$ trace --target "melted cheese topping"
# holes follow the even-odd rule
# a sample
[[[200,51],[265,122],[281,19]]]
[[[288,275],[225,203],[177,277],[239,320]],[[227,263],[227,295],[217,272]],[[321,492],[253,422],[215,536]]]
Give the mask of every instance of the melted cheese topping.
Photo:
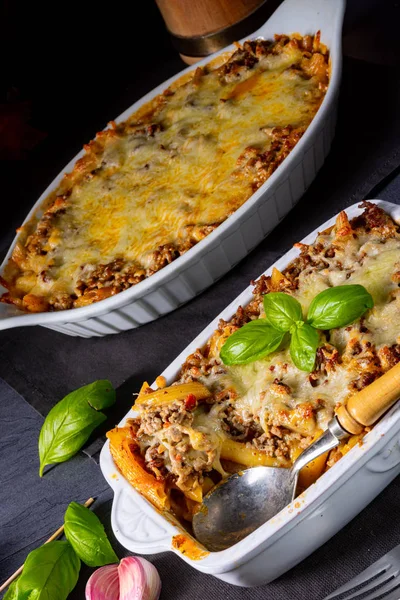
[[[240,206],[254,191],[252,179],[243,175],[238,168],[238,158],[250,147],[262,153],[271,150],[273,127],[306,128],[315,114],[323,97],[318,76],[306,75],[302,70],[303,51],[289,44],[279,53],[265,55],[250,69],[244,69],[231,81],[222,81],[218,69],[207,71],[187,83],[176,88],[173,94],[164,98],[153,115],[151,122],[160,128],[152,135],[138,134],[134,115],[106,139],[101,155],[97,156],[96,169],[75,181],[69,192],[66,210],[58,216],[38,268],[32,259],[28,269],[37,273],[46,271],[47,278],[37,277],[34,282],[22,278],[18,284],[23,292],[48,297],[63,292],[74,295],[78,282],[100,264],[107,264],[122,257],[127,264],[138,265],[145,269],[152,268],[154,250],[169,243],[179,248],[190,238],[192,226],[218,225]]]
[[[302,271],[299,277],[299,287],[292,295],[300,301],[305,317],[312,299],[323,290],[336,285],[353,284],[362,284],[373,296],[375,307],[365,315],[364,324],[367,331],[361,335],[358,326],[354,328],[341,328],[332,331],[330,342],[340,351],[344,351],[350,338],[369,342],[378,352],[382,347],[400,343],[400,296],[391,297],[397,287],[392,278],[393,274],[400,269],[400,239],[377,240],[365,235],[348,241],[345,248],[340,254],[341,268],[337,265],[338,258],[324,258],[328,268],[318,270],[311,266]],[[332,416],[335,404],[344,402],[349,395],[349,384],[357,374],[346,363],[340,364],[325,378],[322,386],[312,387],[309,374],[296,368],[292,362],[287,348],[265,358],[246,365],[226,366],[227,375],[222,376],[225,385],[234,387],[238,394],[235,406],[240,411],[246,411],[255,416],[265,412],[276,416],[280,410],[292,410],[299,404],[306,402],[316,403],[323,399],[324,408],[318,411],[318,427],[325,429],[329,420]],[[290,387],[290,394],[282,395],[272,384],[277,378]],[[320,236],[318,240],[327,242],[330,236]]]

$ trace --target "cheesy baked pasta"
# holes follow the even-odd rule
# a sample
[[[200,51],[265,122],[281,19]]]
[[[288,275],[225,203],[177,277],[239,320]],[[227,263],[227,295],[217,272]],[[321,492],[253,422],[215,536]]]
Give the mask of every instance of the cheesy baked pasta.
[[[400,226],[377,205],[365,201],[363,214],[349,221],[345,212],[340,214],[334,227],[320,233],[312,245],[296,244],[300,255],[281,272],[274,268],[271,276],[262,276],[254,283],[253,300],[245,307],[240,306],[229,321],[222,320],[207,344],[186,358],[176,381],[167,387],[164,378],[158,377],[156,391],[144,383],[133,407],[137,415],[123,426],[109,432],[110,449],[116,465],[133,486],[158,508],[173,511],[179,518],[190,521],[205,493],[230,473],[250,466],[265,465],[289,467],[301,452],[324,431],[338,406],[345,403],[349,397],[379,377],[400,360]],[[319,339],[312,371],[301,370],[295,366],[285,340],[276,350],[264,357],[245,364],[223,364],[220,350],[230,337],[251,322],[265,321],[265,299],[268,294],[282,292],[297,300],[305,316],[312,301],[320,292],[347,285],[359,289],[362,285],[373,300],[362,316],[346,326],[318,332]],[[300,489],[306,488],[356,443],[361,441],[367,429],[360,435],[352,437],[306,467],[300,476]]]
[[[1,299],[29,312],[53,311],[81,307],[114,295],[142,281],[173,261],[210,233],[249,198],[270,176],[300,139],[315,115],[325,95],[329,80],[329,54],[318,33],[314,36],[279,35],[272,41],[247,41],[232,54],[227,54],[181,78],[122,123],[112,123],[85,147],[86,153],[45,202],[42,215],[24,225],[1,282],[8,290]]]

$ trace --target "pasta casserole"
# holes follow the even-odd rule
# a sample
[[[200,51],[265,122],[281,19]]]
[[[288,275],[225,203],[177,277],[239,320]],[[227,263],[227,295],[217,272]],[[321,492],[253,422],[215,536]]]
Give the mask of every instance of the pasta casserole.
[[[222,55],[209,64],[183,76],[123,122],[112,123],[85,147],[86,153],[45,201],[42,211],[21,228],[17,243],[1,280],[7,291],[0,299],[28,312],[54,311],[82,307],[112,296],[137,284],[174,261],[209,234],[243,204],[271,175],[295,146],[313,119],[325,95],[329,81],[329,51],[321,42],[319,32],[314,35],[277,35],[273,41],[260,40],[247,41],[234,52]]]
[[[275,268],[269,276],[263,275],[254,283],[253,300],[246,306],[240,306],[229,321],[222,320],[206,345],[187,357],[176,380],[169,386],[162,376],[156,379],[157,390],[144,383],[134,405],[135,417],[108,433],[111,453],[118,468],[133,486],[160,510],[172,511],[183,522],[189,523],[206,493],[217,483],[233,472],[257,465],[289,467],[301,452],[323,432],[338,406],[345,404],[349,397],[379,377],[400,360],[400,228],[391,217],[375,204],[364,202],[362,214],[349,221],[345,211],[340,214],[334,226],[320,233],[312,245],[296,244],[300,255],[281,272]],[[283,292],[300,303],[304,316],[316,295],[341,286],[363,286],[374,304],[349,325],[320,331],[313,367],[308,371],[296,367],[285,341],[267,355],[246,364],[224,364],[220,351],[230,338],[251,322],[265,321],[265,299],[270,293]],[[367,428],[359,435],[353,436],[303,469],[299,481],[299,492],[308,487],[357,443],[361,443]]]

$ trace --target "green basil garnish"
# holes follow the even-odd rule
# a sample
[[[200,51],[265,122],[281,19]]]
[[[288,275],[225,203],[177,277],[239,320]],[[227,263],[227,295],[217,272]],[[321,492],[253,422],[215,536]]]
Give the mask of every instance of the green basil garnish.
[[[18,579],[13,581],[10,585],[5,595],[4,596],[3,600],[18,600],[18,592],[17,588],[19,577]]]
[[[282,292],[272,292],[264,296],[263,303],[266,316],[265,317],[268,323],[277,330],[283,332],[288,332],[295,323],[303,319],[301,304],[294,297]]]
[[[83,562],[92,567],[98,567],[113,563],[120,561],[111,546],[104,529],[103,525],[95,514],[87,508],[75,502],[71,502],[66,511],[64,518],[64,531],[67,539],[76,553]]]
[[[94,429],[106,420],[106,416],[98,410],[109,408],[115,403],[115,392],[110,381],[106,380],[100,380],[83,387],[69,394],[54,406],[48,414],[41,429],[39,437],[40,476],[42,476],[45,465],[53,463],[60,463],[66,461],[78,452],[87,440]]]
[[[306,323],[302,323],[293,327],[290,345],[290,354],[294,364],[300,370],[309,372],[313,371],[319,339],[318,331]]]
[[[246,324],[230,336],[222,347],[220,352],[220,356],[225,365],[242,364],[246,364],[262,358],[277,349],[283,340],[284,334],[271,327],[265,319],[257,319]]]
[[[373,298],[362,285],[345,285],[326,289],[316,296],[311,303],[308,314],[306,324],[303,319],[301,305],[294,297],[282,292],[275,292],[267,294],[262,298],[266,315],[265,319],[258,319],[247,324],[230,336],[222,347],[220,354],[222,360],[226,365],[247,364],[257,360],[277,349],[281,343],[286,332],[291,333],[290,353],[294,364],[301,370],[309,372],[313,370],[319,339],[318,329],[325,330],[347,326],[363,315],[366,311],[374,306]]]
[[[80,565],[80,560],[68,542],[64,541],[53,541],[30,552],[25,561],[22,573],[18,579],[12,584],[5,595],[3,600],[65,600],[74,588],[78,580]]]
[[[309,324],[318,329],[325,330],[347,326],[363,315],[366,311],[374,306],[374,302],[372,297],[366,289],[361,285],[345,285],[329,288],[318,294],[311,303],[308,313],[307,319]]]

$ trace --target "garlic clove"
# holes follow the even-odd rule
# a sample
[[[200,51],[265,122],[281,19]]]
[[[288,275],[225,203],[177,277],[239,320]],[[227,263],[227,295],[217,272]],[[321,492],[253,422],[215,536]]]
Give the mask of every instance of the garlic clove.
[[[118,566],[116,563],[99,568],[92,574],[87,583],[85,593],[86,600],[119,600],[120,596],[120,587]]]
[[[161,590],[161,580],[157,570],[150,562],[143,558],[139,557],[128,557],[122,559],[118,567],[120,590],[119,600],[158,600]]]
[[[161,580],[157,570],[150,562],[143,558],[139,557],[129,557],[121,559],[119,566],[118,564],[107,565],[99,568],[92,574],[87,583],[85,593],[86,600],[158,600],[161,590]]]

